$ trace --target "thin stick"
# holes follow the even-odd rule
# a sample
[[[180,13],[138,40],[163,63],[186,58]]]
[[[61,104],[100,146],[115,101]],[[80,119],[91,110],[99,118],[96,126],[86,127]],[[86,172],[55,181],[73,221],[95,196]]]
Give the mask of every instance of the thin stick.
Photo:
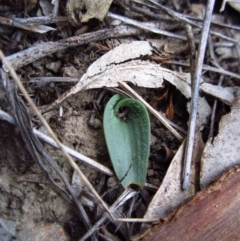
[[[210,130],[208,139],[209,138],[210,140],[210,138],[212,139],[211,142],[213,142],[214,130],[214,121],[216,113],[216,110],[218,101],[217,98],[214,102],[212,110],[211,119]],[[221,86],[224,79],[224,76],[221,75],[218,83],[218,86]]]
[[[105,166],[97,162],[70,148],[62,144],[63,147],[67,153],[86,164],[105,174],[109,176],[111,176],[115,175],[113,171]],[[59,148],[56,142],[50,137],[46,135],[34,128],[32,130],[37,137],[50,145],[59,149]],[[0,120],[3,120],[15,125],[15,120],[12,116],[5,112],[1,110],[0,111]],[[145,182],[144,187],[153,191],[155,191],[159,188],[156,186]]]
[[[67,153],[76,158],[80,160],[84,163],[88,165],[89,165],[97,170],[102,172],[107,175],[111,176],[115,174],[110,169],[99,163],[81,154],[62,144],[63,147]],[[53,139],[34,128],[33,129],[33,133],[40,139],[54,147],[59,148],[57,144]],[[5,120],[14,125],[15,125],[15,121],[13,117],[10,115],[1,110],[0,111],[0,119]]]
[[[101,198],[94,188],[85,176],[71,157],[65,150],[47,122],[41,114],[32,100],[28,94],[26,90],[19,79],[16,73],[7,60],[4,56],[1,50],[0,51],[0,58],[9,71],[12,77],[16,83],[19,89],[23,95],[26,99],[29,105],[36,114],[40,120],[47,131],[57,144],[64,155],[67,159],[69,163],[73,168],[79,175],[85,184],[94,195],[97,199],[102,205],[108,213],[113,220],[115,220],[115,219],[111,212],[104,201]]]
[[[208,71],[214,72],[217,73],[231,77],[238,79],[240,79],[240,75],[239,74],[228,71],[221,68],[218,68],[207,65],[203,65],[202,69]],[[190,66],[189,63],[181,61],[175,61],[169,60],[168,62],[169,64],[173,64],[185,66]]]
[[[93,160],[85,156],[80,153],[75,151],[68,147],[62,144],[63,147],[67,153],[76,158],[80,160],[84,163],[105,174],[111,176],[115,174],[108,168]],[[51,138],[47,136],[41,132],[35,129],[33,129],[33,131],[36,135],[39,138],[43,140],[49,144],[57,148],[59,148],[56,142]]]
[[[146,107],[154,116],[158,118],[158,119],[166,128],[170,130],[173,135],[181,141],[183,140],[183,138],[162,116],[153,108],[139,95],[130,87],[124,82],[119,82],[119,86],[130,92],[134,97],[143,103]]]
[[[189,51],[190,59],[190,69],[191,77],[191,81],[193,81],[194,75],[195,66],[196,56],[196,52],[194,38],[191,26],[189,24],[185,24],[184,26],[186,33],[186,34],[188,38]]]
[[[215,100],[212,108],[211,121],[209,135],[208,139],[212,138],[211,139],[211,142],[213,142],[214,138],[214,121],[216,113],[216,112],[218,101],[216,98]],[[215,55],[212,40],[210,35],[208,38],[208,40],[209,52],[211,57],[211,61],[214,65],[220,69],[222,69],[222,68],[219,63]],[[218,83],[218,86],[221,86],[223,82],[225,76],[221,75]]]
[[[140,34],[141,30],[128,26],[118,26],[112,29],[105,29],[94,32],[83,34],[79,36],[75,36],[54,42],[48,42],[29,47],[29,48],[14,54],[6,57],[6,58],[10,63],[13,69],[17,70],[18,69],[39,59],[49,55],[66,49],[70,47],[81,46],[79,45],[87,44],[93,41],[97,41],[109,38],[115,38],[120,37]],[[5,67],[3,64],[3,70]]]
[[[46,32],[55,30],[57,29],[48,26],[36,24],[35,25],[31,24],[27,25],[16,24],[16,22],[14,26],[14,23],[12,19],[8,17],[1,17],[0,15],[0,23],[5,25],[12,26],[13,26],[24,29],[29,31],[41,33],[46,33]]]
[[[149,27],[151,26],[145,24],[145,23],[134,20],[131,19],[126,17],[109,12],[108,12],[107,16],[111,18],[119,20],[127,24],[137,27],[141,29],[155,33],[162,35],[179,39],[183,40],[187,40],[187,38],[183,36],[175,34],[174,34],[170,32],[153,27]]]
[[[12,26],[16,27],[20,25],[25,25],[38,24],[47,24],[63,22],[67,22],[67,18],[65,17],[59,17],[61,16],[54,17],[50,15],[50,16],[33,17],[27,18],[11,18],[12,22]]]
[[[154,222],[159,222],[159,219],[155,218],[151,218],[147,219],[143,218],[117,218],[116,221],[123,222],[128,222],[137,223],[141,222],[139,223]]]
[[[115,216],[119,217],[121,215],[118,211],[117,213],[117,209],[121,206],[128,200],[133,197],[137,195],[137,192],[132,190],[129,188],[128,187],[114,203],[110,208],[110,209],[115,215]],[[83,237],[81,237],[80,241],[84,241],[85,240],[96,231],[99,227],[100,226],[106,221],[108,217],[107,217],[105,213],[93,226]]]
[[[212,26],[213,25],[216,25],[221,27],[228,28],[235,30],[238,30],[239,32],[240,28],[240,27],[236,25],[231,25],[218,22],[214,21],[211,21]],[[196,21],[201,22],[203,21],[202,18],[196,17],[194,16],[184,15],[185,17]]]
[[[157,6],[161,9],[161,10],[177,20],[179,20],[181,21],[197,27],[201,29],[202,29],[202,26],[187,18],[182,14],[176,12],[160,4],[153,0],[149,0],[147,1]],[[211,31],[210,29],[210,33],[223,39],[233,42],[237,43],[237,40],[224,35],[217,33],[219,32]]]
[[[207,43],[209,31],[211,22],[211,18],[215,0],[209,0],[207,4],[204,20],[203,25],[201,36],[201,40],[199,45],[198,54],[196,62],[195,71],[194,75],[192,92],[190,120],[188,132],[185,152],[184,161],[183,178],[182,189],[185,190],[188,188],[190,176],[191,164],[193,151],[194,139],[196,124],[198,106],[199,92],[200,83],[203,63],[205,54],[205,51]]]

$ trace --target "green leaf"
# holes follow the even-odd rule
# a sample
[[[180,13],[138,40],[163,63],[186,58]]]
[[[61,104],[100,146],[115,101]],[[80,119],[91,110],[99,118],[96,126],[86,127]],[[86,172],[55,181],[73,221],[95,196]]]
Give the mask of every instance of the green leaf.
[[[135,184],[142,187],[145,182],[147,171],[148,160],[150,148],[150,122],[148,113],[144,105],[137,100],[129,98],[125,98],[117,93],[110,99],[105,108],[103,120],[104,133],[108,149],[115,173],[125,188],[131,184]],[[121,114],[121,109],[123,109]]]

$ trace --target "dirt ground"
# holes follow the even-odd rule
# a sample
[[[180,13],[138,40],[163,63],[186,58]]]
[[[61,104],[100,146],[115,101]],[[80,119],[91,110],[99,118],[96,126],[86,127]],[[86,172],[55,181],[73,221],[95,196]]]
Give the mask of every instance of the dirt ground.
[[[21,127],[0,119],[0,226],[23,241],[32,240],[79,240],[87,231],[86,225],[64,183],[54,167],[50,165],[43,153],[36,149],[42,162],[42,168],[35,159],[26,142],[27,137],[23,137]],[[107,52],[122,43],[138,40],[156,39],[174,44],[175,39],[148,32],[143,33],[129,37],[109,38],[97,41],[91,41],[82,45],[57,51],[16,69],[17,73],[35,104],[41,109],[49,105],[65,92],[75,85],[94,61]],[[59,107],[44,115],[56,135],[63,144],[113,170],[104,137],[102,124],[104,108],[107,102],[114,93],[113,89],[103,88],[91,90],[83,90],[62,103],[63,116],[59,116]],[[150,201],[163,179],[172,158],[182,143],[151,114],[151,141],[150,154],[146,182],[152,186],[141,190],[136,187],[132,187],[138,192],[133,203],[129,201],[120,209],[123,216],[139,218],[143,217]],[[5,25],[0,21],[0,48],[7,57],[40,43],[63,40],[84,33],[92,32],[106,28],[113,27],[111,18],[106,18],[103,22],[93,19],[87,23],[73,26],[66,9],[67,1],[60,1],[59,16],[65,16],[66,20],[45,25],[56,29],[43,34]],[[182,93],[166,81],[163,88],[151,89],[132,86],[135,91],[139,94],[158,111],[167,112],[169,118],[186,132],[189,115],[187,108],[188,99]],[[93,225],[103,216],[99,202],[89,193],[89,189],[85,186],[61,152],[55,148],[41,141],[41,145],[49,154],[76,194],[76,200],[84,204],[86,213]],[[115,177],[103,173],[75,159],[77,164],[90,182],[108,205],[112,205],[124,191]],[[32,0],[22,1],[4,1],[0,2],[0,16],[24,18],[39,16],[46,16],[46,12],[49,7],[47,1],[36,1]],[[87,240],[127,240],[139,231],[140,225],[122,225],[105,221],[99,227],[98,232]],[[168,53],[161,49],[159,54],[153,58],[148,57],[148,61],[158,62],[161,66],[178,71],[179,65],[168,63],[169,60],[179,61],[188,59],[188,51]],[[136,13],[133,9],[129,12],[123,7],[130,1],[113,1],[110,10],[122,15],[144,22],[155,20],[143,13]],[[223,48],[216,55],[219,62],[226,69],[235,73],[239,73],[239,58],[230,56]],[[183,1],[173,1],[166,5],[180,13],[191,14],[205,6],[205,1],[197,1],[200,5],[193,10],[193,2],[189,6]],[[32,127],[46,133],[48,133],[28,105],[22,94],[18,93],[29,112]],[[228,24],[239,25],[239,13],[228,6],[222,17]],[[14,112],[9,102],[4,88],[0,86],[0,109],[14,116]],[[217,134],[217,125],[222,115],[229,111],[229,107],[220,103],[217,110],[214,133]],[[207,80],[211,79],[211,83],[218,83],[219,74],[209,72],[204,75]],[[182,33],[185,31],[174,26],[174,22],[170,20],[166,29],[176,33]],[[210,127],[210,117],[208,123],[201,131],[203,141],[207,140]],[[229,77],[226,87],[238,85],[236,79]],[[208,50],[204,62],[209,65],[212,61]],[[206,96],[209,105],[213,106],[214,98]],[[232,35],[229,29],[223,29],[220,33]],[[54,77],[64,77],[56,82],[50,79]],[[183,71],[189,72],[189,68],[182,66]],[[218,39],[215,35],[212,41],[218,43]],[[49,181],[49,177],[48,172],[55,184]],[[216,3],[215,12],[220,8]],[[195,36],[199,39],[200,35],[198,31]],[[166,150],[171,151],[168,156]],[[132,209],[130,216],[127,213]],[[166,4],[165,0],[160,3]],[[45,173],[43,167],[47,169]],[[84,203],[84,198],[88,200]],[[64,194],[63,189],[68,195]]]

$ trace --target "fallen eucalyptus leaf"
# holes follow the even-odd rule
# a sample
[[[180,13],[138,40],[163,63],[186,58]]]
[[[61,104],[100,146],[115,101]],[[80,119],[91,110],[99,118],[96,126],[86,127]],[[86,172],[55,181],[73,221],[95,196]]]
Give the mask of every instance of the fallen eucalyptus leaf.
[[[173,85],[189,100],[191,96],[191,79],[189,73],[180,73],[162,67],[158,64],[147,61],[138,60],[141,56],[152,55],[153,49],[147,41],[135,41],[129,44],[122,44],[105,54],[93,63],[79,81],[69,92],[65,93],[51,105],[48,109],[51,109],[58,105],[68,97],[79,92],[84,89],[92,89],[106,87],[110,88],[119,86],[119,82],[128,82],[140,87],[153,88],[160,88],[164,86],[164,81],[166,81]],[[224,89],[224,91],[214,91],[219,89],[219,86],[211,85],[203,82],[200,86],[201,90],[214,96],[229,104],[232,94],[232,90],[228,89]]]
[[[44,16],[47,16],[52,14],[53,6],[53,5],[50,1],[46,0],[40,0],[39,3],[40,6],[42,10]]]
[[[240,2],[236,0],[223,0],[222,3],[222,5],[220,11],[221,12],[225,10],[225,4],[228,2],[230,6],[239,12],[240,12]]]
[[[196,125],[196,129],[201,130],[207,123],[209,121],[208,118],[211,114],[212,111],[211,108],[205,98],[206,97],[200,97],[198,103],[198,109]],[[190,102],[188,102],[187,105],[187,110],[190,114]]]
[[[233,106],[230,113],[222,117],[222,119],[219,125],[219,133],[215,138],[213,142],[210,140],[206,143],[204,151],[202,157],[201,161],[201,165],[200,182],[201,188],[204,188],[208,186],[225,171],[230,168],[240,163],[239,158],[239,154],[240,144],[239,140],[240,132],[240,121],[239,123],[240,115],[239,109],[240,107],[240,100],[238,97],[233,104]]]
[[[172,160],[170,165],[164,178],[161,185],[149,204],[146,212],[144,216],[145,219],[151,219],[156,218],[161,219],[163,218],[180,205],[187,199],[192,196],[196,193],[196,177],[198,177],[198,173],[195,175],[197,163],[199,163],[203,149],[204,145],[202,139],[201,132],[196,130],[194,143],[195,147],[193,155],[192,171],[191,180],[191,185],[189,185],[188,189],[183,192],[181,187],[182,179],[182,171],[183,167],[182,162],[184,155],[184,150],[185,142],[183,142]],[[149,229],[149,225],[142,225],[141,232],[145,233],[145,230]]]
[[[113,0],[85,0],[85,7],[87,11],[85,15],[82,18],[81,22],[87,22],[90,20],[88,19],[96,18],[100,20],[101,22],[104,19],[111,5],[112,1]]]
[[[125,188],[131,184],[135,184],[142,187],[145,182],[147,171],[148,159],[150,148],[150,122],[148,112],[142,103],[137,100],[123,97],[117,94],[110,99],[105,108],[103,120],[104,133],[110,157],[117,177]],[[124,108],[123,113],[120,113],[120,108]]]
[[[203,83],[201,86],[201,90],[208,94],[213,96],[219,99],[225,103],[229,105],[232,103],[235,97],[235,93],[239,91],[240,89],[239,87],[224,87],[216,85],[214,85],[207,83]]]
[[[188,198],[193,195],[190,188],[186,192],[182,192],[181,186],[182,174],[182,161],[184,154],[184,142],[183,142],[174,157],[169,167],[161,185],[151,201],[146,212],[144,216],[145,219],[157,218],[161,219],[162,218]],[[148,227],[148,225],[143,225],[142,230]]]

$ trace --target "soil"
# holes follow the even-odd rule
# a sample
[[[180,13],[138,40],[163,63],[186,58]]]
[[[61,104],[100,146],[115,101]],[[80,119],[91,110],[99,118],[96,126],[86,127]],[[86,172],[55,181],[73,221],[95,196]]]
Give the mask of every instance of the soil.
[[[22,240],[79,240],[87,231],[83,221],[79,216],[75,205],[68,199],[60,195],[53,186],[28,149],[19,127],[0,119],[0,140],[0,225],[12,235],[16,235]],[[62,117],[59,116],[59,108],[56,108],[45,116],[54,132],[63,144],[111,169],[112,167],[104,137],[102,123],[103,113],[105,105],[114,92],[107,89],[95,89],[81,92],[67,99],[62,105],[63,113]],[[39,108],[50,104],[74,85],[64,82],[33,82],[34,78],[43,77],[69,77],[76,81],[85,73],[90,64],[116,45],[126,41],[131,41],[137,38],[159,38],[159,36],[150,33],[146,33],[139,36],[103,40],[57,52],[18,69],[17,72],[29,94]],[[150,114],[151,124],[151,149],[146,182],[156,189],[143,189],[137,196],[132,217],[143,217],[149,202],[159,186],[165,174],[171,158],[166,156],[165,147],[174,154],[178,149],[181,143],[160,123]],[[68,21],[52,25],[58,30],[44,34],[34,33],[9,26],[1,25],[0,47],[6,56],[19,52],[41,41],[57,41],[74,35],[81,27],[72,26]],[[173,108],[174,116],[172,121],[186,131],[189,115],[187,111],[187,100],[178,90],[166,83],[164,89],[146,89],[132,86],[140,95],[156,109],[165,113]],[[104,199],[110,206],[123,191],[115,177],[108,176],[77,160],[77,164],[100,195],[104,195]],[[45,148],[60,168],[65,177],[73,187],[81,201],[81,191],[89,192],[60,151],[42,142]],[[0,7],[10,9],[4,14],[9,17],[13,12],[16,16],[22,17],[25,10],[29,16],[35,16],[41,5],[35,1],[26,1],[32,4],[32,8],[23,8],[19,1],[0,1]],[[97,233],[99,240],[128,240],[131,235],[138,233],[139,225],[132,226],[133,232],[129,235],[120,229],[114,237],[110,235],[115,234],[113,227],[106,222]],[[93,207],[87,206],[86,211],[93,224],[100,218],[97,214],[98,202],[90,198],[94,203]],[[13,114],[3,88],[0,91],[0,109],[8,113]],[[86,24],[88,31],[95,31],[108,26],[107,20],[103,22],[92,20]],[[55,182],[61,189],[67,189],[53,168],[47,165],[47,161],[45,163]],[[46,133],[45,129],[29,108],[33,128]],[[170,56],[174,59],[187,59],[188,53],[184,52]],[[233,62],[229,66],[227,60],[222,60],[232,71],[237,69]],[[60,4],[60,14],[66,14],[65,9],[66,2]],[[208,135],[209,125],[202,131],[204,141]],[[178,66],[168,64],[163,61],[161,65],[173,69]],[[126,214],[128,208],[132,205],[128,202],[121,212]],[[179,1],[179,12],[183,12],[184,1]],[[125,10],[114,3],[113,10],[119,7],[119,14]],[[219,108],[219,116],[225,110],[225,106]],[[208,96],[208,102],[212,105],[213,99]],[[237,13],[233,12],[233,22]],[[145,20],[150,19],[145,15]],[[0,10],[2,16],[4,10]],[[144,15],[140,16],[144,21]],[[232,84],[236,84],[233,79]]]

